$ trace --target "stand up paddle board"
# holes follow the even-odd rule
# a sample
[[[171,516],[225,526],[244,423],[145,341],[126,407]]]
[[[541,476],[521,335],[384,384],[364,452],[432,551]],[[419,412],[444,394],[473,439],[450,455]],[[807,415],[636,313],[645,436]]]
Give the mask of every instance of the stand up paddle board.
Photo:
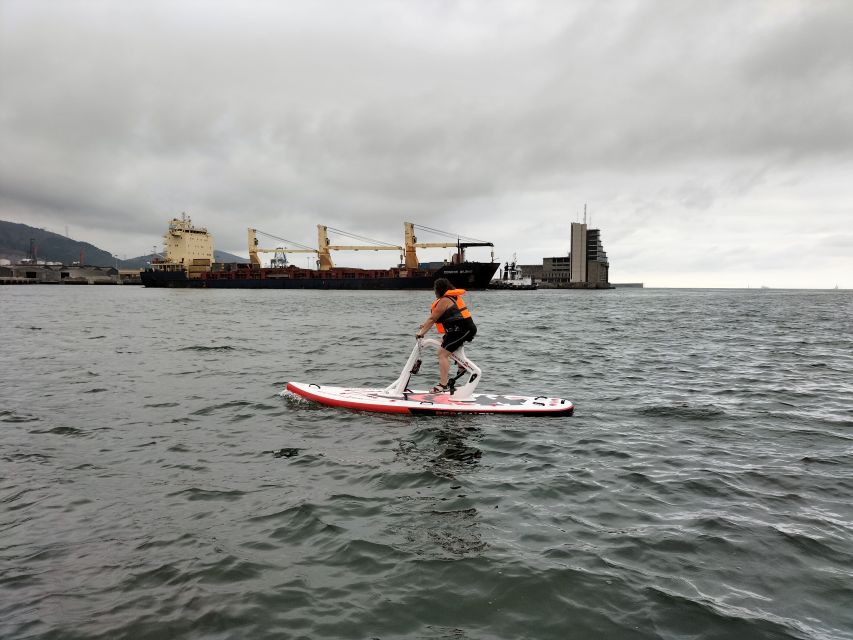
[[[330,406],[373,412],[424,415],[440,415],[464,413],[478,414],[489,413],[532,415],[572,415],[574,405],[568,400],[557,398],[478,394],[473,394],[469,400],[456,400],[450,393],[431,393],[423,391],[409,391],[398,397],[389,397],[380,389],[365,389],[325,386],[295,382],[288,382],[287,390],[309,400]]]
[[[440,341],[431,339],[419,339],[400,375],[396,381],[384,389],[354,388],[316,385],[312,383],[288,382],[285,390],[310,400],[330,406],[374,412],[421,415],[474,414],[512,414],[530,416],[571,416],[574,409],[573,403],[565,399],[542,396],[475,394],[474,390],[481,379],[481,369],[465,357],[463,347],[450,355],[458,366],[459,374],[451,381],[450,392],[435,393],[426,391],[415,391],[408,388],[411,376],[417,373],[421,363],[420,354],[423,346],[440,346]],[[457,389],[455,382],[467,374],[469,379]]]

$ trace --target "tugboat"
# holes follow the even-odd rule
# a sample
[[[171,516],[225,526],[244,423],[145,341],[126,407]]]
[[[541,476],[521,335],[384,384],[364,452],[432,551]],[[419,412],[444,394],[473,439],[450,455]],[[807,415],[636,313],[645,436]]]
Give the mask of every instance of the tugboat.
[[[431,289],[436,278],[445,277],[456,287],[468,289],[485,289],[499,267],[493,256],[490,262],[466,261],[465,252],[469,247],[492,246],[494,243],[457,238],[455,242],[419,243],[415,235],[415,224],[404,222],[405,241],[403,247],[372,240],[318,224],[318,249],[248,228],[249,264],[213,263],[213,239],[206,229],[193,226],[191,220],[185,215],[181,218],[173,218],[164,237],[164,257],[155,260],[140,276],[145,287],[328,289],[372,290],[393,289]],[[360,269],[334,266],[331,255],[332,250],[392,250],[400,252],[401,263],[396,267],[388,269]],[[419,263],[416,248],[453,248],[457,250],[451,261],[440,263]],[[297,267],[287,262],[287,255],[293,253],[316,254],[316,269]],[[342,235],[373,243],[366,245],[332,245],[327,237],[330,230]],[[258,234],[274,239],[279,244],[271,248],[259,247]],[[262,252],[275,254],[270,267],[262,267],[259,256]],[[444,233],[427,227],[420,227],[429,231]]]
[[[539,287],[534,281],[532,277],[527,277],[523,276],[521,268],[517,263],[517,258],[514,253],[512,262],[506,262],[505,266],[500,273],[498,278],[489,283],[489,289],[514,290],[535,290]]]

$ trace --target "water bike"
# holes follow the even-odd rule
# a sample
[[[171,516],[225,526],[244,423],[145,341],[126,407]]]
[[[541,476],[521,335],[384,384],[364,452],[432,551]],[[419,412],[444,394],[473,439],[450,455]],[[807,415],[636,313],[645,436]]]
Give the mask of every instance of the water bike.
[[[291,392],[311,401],[330,406],[373,412],[422,415],[473,414],[510,414],[532,416],[573,415],[574,404],[566,399],[541,396],[478,394],[474,392],[482,378],[481,369],[464,355],[464,346],[450,354],[451,360],[457,364],[457,375],[449,379],[449,391],[438,393],[410,389],[409,384],[412,376],[418,373],[422,362],[422,354],[426,347],[441,348],[441,342],[433,338],[419,338],[416,343],[398,378],[386,388],[355,388],[326,386],[310,383],[288,382],[284,393]]]

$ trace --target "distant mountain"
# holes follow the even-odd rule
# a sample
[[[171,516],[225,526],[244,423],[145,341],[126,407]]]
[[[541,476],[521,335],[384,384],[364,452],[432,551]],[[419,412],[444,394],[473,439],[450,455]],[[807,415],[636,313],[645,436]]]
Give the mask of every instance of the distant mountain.
[[[214,253],[214,259],[216,262],[227,263],[243,263],[248,264],[249,260],[245,258],[232,254],[226,252],[215,250]]]
[[[156,257],[160,257],[155,254],[150,254],[124,260],[119,260],[119,264],[121,268],[132,269],[142,269],[148,267],[150,262]],[[214,261],[225,263],[249,263],[248,259],[222,251],[214,250]]]
[[[81,260],[81,255],[85,264],[99,266],[115,266],[116,261],[111,254],[89,243],[74,240],[52,232],[22,224],[4,221],[0,221],[0,258],[6,258],[14,262],[28,256],[32,239],[35,249],[36,259],[67,264]]]
[[[5,258],[15,262],[28,256],[32,239],[35,246],[36,259],[66,264],[81,261],[81,251],[84,264],[98,266],[118,266],[125,269],[144,268],[157,256],[152,254],[116,261],[112,254],[89,243],[74,240],[52,232],[22,224],[0,220],[0,258]],[[218,262],[235,263],[247,263],[248,259],[226,252],[214,251],[214,260]]]

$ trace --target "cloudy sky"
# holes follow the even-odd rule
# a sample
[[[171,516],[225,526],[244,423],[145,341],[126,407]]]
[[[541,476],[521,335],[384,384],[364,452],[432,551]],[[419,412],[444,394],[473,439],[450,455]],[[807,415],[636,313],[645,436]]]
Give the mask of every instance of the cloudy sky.
[[[496,259],[530,263],[569,251],[569,222],[579,220],[586,202],[593,226],[601,229],[613,281],[643,281],[649,286],[853,287],[853,2],[845,0],[534,2],[419,0],[205,1],[88,1],[0,0],[0,219],[48,228],[128,257],[147,253],[160,242],[168,219],[185,211],[214,234],[217,248],[245,255],[246,226],[315,245],[317,222],[397,243],[406,220],[496,242]],[[336,254],[338,264],[388,266],[396,255]],[[420,258],[442,259],[447,252],[435,249]]]

